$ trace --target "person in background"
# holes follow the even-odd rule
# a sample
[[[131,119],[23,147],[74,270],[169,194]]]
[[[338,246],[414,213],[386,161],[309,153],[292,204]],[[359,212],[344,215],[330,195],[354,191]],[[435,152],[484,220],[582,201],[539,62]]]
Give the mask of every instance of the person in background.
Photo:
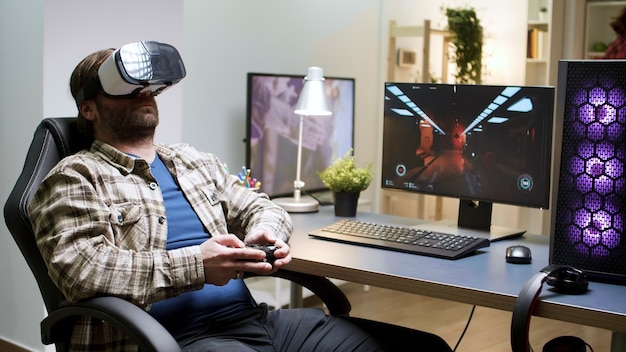
[[[603,59],[626,59],[626,6],[621,11],[620,15],[614,18],[610,25],[611,27],[617,35],[617,38],[610,44],[605,53]]]
[[[269,310],[265,304],[255,302],[242,277],[245,272],[266,275],[286,266],[292,260],[287,242],[292,232],[292,223],[288,214],[262,194],[243,187],[236,175],[230,175],[217,156],[199,151],[187,144],[163,145],[155,144],[154,138],[160,115],[154,96],[165,88],[151,85],[137,88],[115,68],[125,65],[125,52],[107,49],[91,53],[78,64],[71,75],[70,88],[78,109],[78,125],[83,134],[92,141],[91,147],[61,160],[46,177],[29,205],[29,215],[40,251],[48,267],[49,275],[71,303],[95,296],[117,296],[144,308],[166,328],[186,351],[379,351],[383,341],[372,336],[383,325],[360,319],[329,316],[323,310],[308,308]],[[106,322],[84,316],[75,322],[71,335],[70,351],[111,351],[136,349],[127,337]],[[394,326],[397,332],[388,336],[406,346],[424,345],[427,350],[448,346],[436,335]],[[251,244],[277,246],[274,265],[264,261],[266,252],[246,246]],[[161,56],[179,54],[158,42],[141,42],[137,47],[147,46],[162,51]],[[160,67],[145,68],[142,61],[135,71],[158,76]],[[130,58],[143,60],[151,54],[143,52]],[[185,75],[184,71],[172,74],[179,80]],[[165,76],[168,84],[177,81]],[[133,75],[132,67],[128,67],[127,74]]]

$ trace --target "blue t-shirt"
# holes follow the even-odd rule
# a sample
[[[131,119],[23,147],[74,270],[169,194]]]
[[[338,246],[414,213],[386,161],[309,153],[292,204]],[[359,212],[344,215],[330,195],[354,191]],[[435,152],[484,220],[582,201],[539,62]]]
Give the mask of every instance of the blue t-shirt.
[[[255,305],[248,289],[243,280],[230,280],[225,286],[218,286],[207,284],[200,290],[187,292],[175,297],[154,303],[149,313],[154,317],[176,337],[182,335],[186,331],[203,327],[208,319],[213,320],[218,320],[246,310]],[[187,246],[198,245],[207,240],[210,236],[166,167],[157,155],[151,166],[151,170],[160,187],[164,199],[168,224],[168,233],[166,249],[170,250]]]

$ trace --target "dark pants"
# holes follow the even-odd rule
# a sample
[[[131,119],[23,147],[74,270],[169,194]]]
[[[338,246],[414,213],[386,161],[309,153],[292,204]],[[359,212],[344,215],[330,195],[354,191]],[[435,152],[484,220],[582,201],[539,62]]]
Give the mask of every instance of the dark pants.
[[[397,351],[401,350],[450,351],[448,345],[436,335],[383,323],[355,318],[342,318],[329,316],[319,309],[286,309],[267,311],[266,305],[261,305],[255,310],[227,321],[211,322],[202,330],[190,333],[180,342],[184,352],[227,351],[260,351],[264,352],[319,351]]]

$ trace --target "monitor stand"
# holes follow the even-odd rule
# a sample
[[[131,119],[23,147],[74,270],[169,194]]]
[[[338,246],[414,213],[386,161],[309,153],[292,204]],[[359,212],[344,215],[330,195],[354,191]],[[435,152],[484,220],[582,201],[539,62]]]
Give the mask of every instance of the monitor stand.
[[[481,202],[463,199],[459,200],[459,214],[457,222],[449,221],[440,221],[413,226],[422,230],[487,238],[492,242],[522,236],[527,230],[491,225],[492,203],[488,202]]]

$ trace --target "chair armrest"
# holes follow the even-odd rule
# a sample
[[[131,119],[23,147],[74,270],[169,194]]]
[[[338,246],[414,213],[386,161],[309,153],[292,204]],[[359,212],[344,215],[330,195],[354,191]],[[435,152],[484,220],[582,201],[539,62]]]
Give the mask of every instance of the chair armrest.
[[[327,278],[283,269],[280,269],[271,275],[272,276],[288,280],[300,285],[306,288],[321,299],[328,309],[330,314],[337,316],[348,316],[351,310],[351,304],[343,291]]]
[[[59,308],[44,319],[41,323],[42,343],[47,344],[58,342],[60,336],[63,336],[64,330],[68,331],[65,325],[68,321],[80,316],[90,316],[107,322],[125,332],[133,342],[138,345],[140,351],[180,351],[180,346],[167,330],[147,312],[135,305],[118,297],[98,297],[75,303],[63,302]]]
[[[152,351],[180,351],[180,347],[176,341],[164,327],[150,315],[142,309],[131,303],[120,298],[107,296],[94,298],[76,303],[62,302],[59,308],[44,319],[41,324],[42,343],[47,344],[59,342],[69,331],[66,323],[77,317],[84,316],[89,316],[106,321],[126,333],[132,341],[138,345],[140,350],[145,352]],[[348,316],[351,309],[350,303],[345,295],[333,282],[326,278],[303,273],[280,269],[271,276],[291,281],[308,289],[321,299],[328,309],[331,315],[342,316]],[[252,273],[247,276],[257,276]]]

